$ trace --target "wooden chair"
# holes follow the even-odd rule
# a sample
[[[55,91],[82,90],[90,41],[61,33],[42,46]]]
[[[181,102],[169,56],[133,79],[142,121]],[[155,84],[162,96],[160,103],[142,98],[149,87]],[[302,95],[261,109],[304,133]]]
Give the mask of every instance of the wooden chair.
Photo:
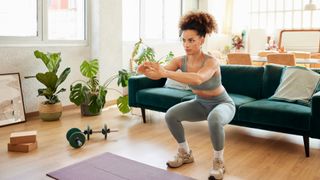
[[[298,51],[293,51],[292,53],[294,54],[296,58],[307,59],[311,58],[311,53],[310,52]]]
[[[316,53],[312,53],[311,55],[311,58],[316,59],[320,59],[320,52]],[[320,68],[320,64],[310,64],[310,68]]]
[[[263,57],[265,57],[269,54],[273,54],[278,52],[276,51],[271,51],[267,50],[265,51],[260,51],[258,52],[258,56]]]
[[[280,64],[280,65],[295,66],[296,64],[295,56],[294,54],[282,53],[277,53],[275,54],[271,54],[267,55],[267,63]]]
[[[245,53],[230,53],[228,54],[227,55],[227,59],[228,57],[227,62],[229,64],[233,64],[248,65],[252,65],[252,61],[250,55],[251,54]]]
[[[312,53],[311,56],[311,58],[318,59],[320,59],[320,53]]]

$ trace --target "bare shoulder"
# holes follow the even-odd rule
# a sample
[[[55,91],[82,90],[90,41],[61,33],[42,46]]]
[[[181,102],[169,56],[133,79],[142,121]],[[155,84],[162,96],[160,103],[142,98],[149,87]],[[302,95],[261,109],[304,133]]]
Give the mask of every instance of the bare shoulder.
[[[220,65],[218,59],[210,55],[206,54],[206,59],[207,57],[205,64],[208,65],[215,66],[219,66]]]
[[[171,61],[171,63],[175,64],[176,66],[181,67],[182,61],[182,60],[184,56],[180,56],[173,58]]]
[[[171,60],[165,67],[167,70],[171,70],[174,71],[180,68],[182,64],[182,60],[183,56],[179,56],[181,57],[176,57]]]
[[[184,56],[179,56],[174,58],[171,60],[175,63],[181,63]]]

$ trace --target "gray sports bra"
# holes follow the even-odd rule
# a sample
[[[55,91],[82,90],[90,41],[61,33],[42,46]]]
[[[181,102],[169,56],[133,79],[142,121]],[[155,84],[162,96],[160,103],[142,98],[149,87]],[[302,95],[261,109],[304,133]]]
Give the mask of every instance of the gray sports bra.
[[[221,84],[221,75],[216,73],[210,78],[210,79],[206,81],[199,85],[189,85],[190,88],[196,90],[211,90],[216,88],[220,86]],[[187,72],[187,56],[183,56],[182,58],[181,71],[183,72]],[[209,57],[210,56],[206,55],[205,54],[206,58],[203,62],[202,66],[203,66],[205,62]]]

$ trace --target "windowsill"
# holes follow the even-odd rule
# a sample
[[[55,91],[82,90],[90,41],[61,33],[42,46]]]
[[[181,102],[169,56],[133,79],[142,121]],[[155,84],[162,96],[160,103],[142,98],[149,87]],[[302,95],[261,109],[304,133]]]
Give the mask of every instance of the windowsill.
[[[30,42],[31,43],[27,42],[28,43],[24,42],[25,43],[20,42],[12,43],[14,42],[6,43],[4,42],[0,43],[0,47],[82,47],[89,46],[89,43],[86,41],[82,41],[84,42],[58,42],[46,43]]]
[[[156,45],[167,44],[174,44],[181,43],[181,41],[179,40],[144,40],[143,38],[143,41],[144,43],[149,45],[150,44]],[[129,44],[136,43],[138,42],[138,40],[136,41],[123,41],[121,42]]]

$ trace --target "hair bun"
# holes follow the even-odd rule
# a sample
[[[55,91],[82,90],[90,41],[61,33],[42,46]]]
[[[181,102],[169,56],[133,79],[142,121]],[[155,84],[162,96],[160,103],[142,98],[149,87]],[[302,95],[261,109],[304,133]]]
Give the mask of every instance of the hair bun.
[[[180,18],[179,27],[180,31],[188,30],[189,29],[196,30],[200,36],[206,36],[206,34],[210,34],[213,32],[217,33],[217,24],[215,19],[211,14],[204,12],[196,12],[193,11],[189,12]]]

